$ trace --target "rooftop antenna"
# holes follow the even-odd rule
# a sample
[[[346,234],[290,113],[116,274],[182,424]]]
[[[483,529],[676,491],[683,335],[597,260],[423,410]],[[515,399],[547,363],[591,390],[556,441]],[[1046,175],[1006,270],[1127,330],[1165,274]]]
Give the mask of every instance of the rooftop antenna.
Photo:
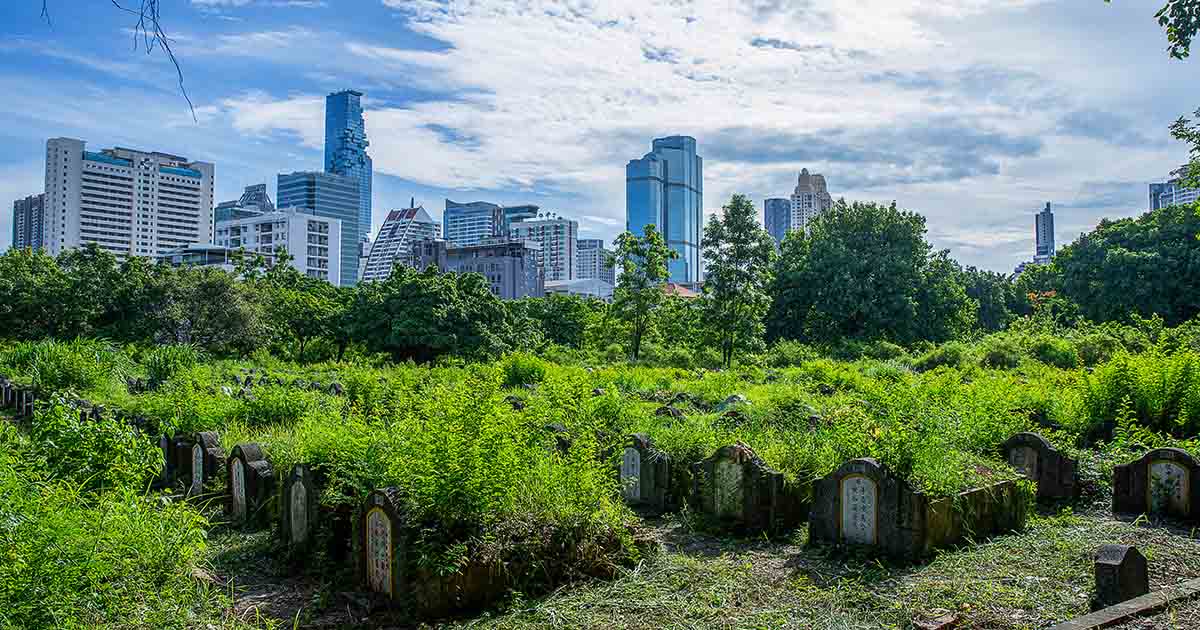
[[[416,207],[415,202],[415,197],[411,197],[410,200],[410,208],[414,208]]]

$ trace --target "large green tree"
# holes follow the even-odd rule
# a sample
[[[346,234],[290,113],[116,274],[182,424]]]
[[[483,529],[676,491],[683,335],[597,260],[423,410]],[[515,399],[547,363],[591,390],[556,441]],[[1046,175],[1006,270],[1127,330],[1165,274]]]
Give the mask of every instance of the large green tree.
[[[925,238],[925,220],[919,214],[898,209],[895,205],[838,201],[809,225],[809,232],[795,231],[784,239],[770,292],[774,300],[766,321],[770,339],[797,339],[825,344],[845,339],[885,339],[904,344],[923,339],[939,341],[949,338],[970,324],[975,306],[963,289],[955,266],[944,253],[934,253]]]
[[[669,248],[654,225],[646,225],[643,236],[638,237],[629,232],[622,233],[616,240],[616,265],[620,270],[614,295],[612,310],[615,315],[628,324],[631,332],[630,353],[635,360],[639,357],[643,341],[653,325],[658,311],[664,300],[663,286],[669,278],[668,261],[678,257],[677,253]]]
[[[758,224],[754,204],[745,195],[735,194],[718,215],[712,217],[705,228],[702,244],[705,267],[705,278],[703,302],[703,318],[709,336],[717,341],[724,366],[730,366],[736,352],[760,349],[765,328],[763,320],[771,301],[767,289],[772,277],[775,251],[773,238]]]

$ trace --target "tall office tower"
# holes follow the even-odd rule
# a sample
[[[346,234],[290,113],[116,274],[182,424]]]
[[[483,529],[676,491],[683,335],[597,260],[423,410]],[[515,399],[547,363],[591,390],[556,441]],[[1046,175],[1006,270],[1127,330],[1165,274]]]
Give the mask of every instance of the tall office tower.
[[[603,281],[615,287],[615,266],[611,260],[613,252],[604,248],[604,241],[600,239],[577,239],[577,279],[597,279]]]
[[[678,253],[679,257],[669,263],[670,281],[678,283],[694,283],[701,280],[701,245],[703,230],[703,160],[696,152],[696,139],[686,136],[673,136],[652,140],[652,151],[640,159],[631,160],[627,165],[627,187],[626,229],[640,238],[646,225],[654,224],[670,248]]]
[[[506,235],[507,227],[503,208],[496,204],[480,201],[461,203],[446,199],[443,217],[443,237],[459,248],[478,244],[484,240],[498,238]]]
[[[1049,263],[1055,254],[1054,221],[1051,205],[1048,201],[1044,209],[1035,216],[1035,237],[1036,241],[1034,262],[1041,264]]]
[[[275,211],[275,206],[267,192],[267,187],[265,183],[245,187],[244,191],[239,199],[222,202],[216,205],[214,212],[215,222],[219,223],[234,219],[247,218]]]
[[[1163,183],[1151,183],[1149,187],[1150,205],[1149,209],[1154,210],[1175,205],[1188,205],[1200,200],[1200,188],[1186,188],[1181,185],[1180,175],[1184,169],[1182,168],[1171,174],[1177,176]]]
[[[383,280],[389,276],[396,265],[412,266],[412,250],[414,244],[423,240],[440,238],[441,226],[433,220],[423,207],[418,206],[405,209],[391,210],[371,248],[363,277],[365,281]]]
[[[191,243],[210,243],[213,237],[213,164],[157,152],[145,152],[122,148],[105,149],[99,152],[86,151],[84,140],[55,137],[47,141],[45,181],[46,208],[43,237],[46,251],[55,256],[65,250],[93,243],[118,256],[153,256]]]
[[[528,219],[512,224],[509,229],[509,237],[540,245],[537,260],[542,269],[545,281],[562,281],[576,279],[578,221],[560,218],[545,217],[530,220]]]
[[[777,246],[782,242],[790,228],[791,216],[791,200],[783,198],[769,198],[764,201],[764,227],[775,241]]]
[[[300,208],[316,216],[341,220],[341,239],[339,257],[340,286],[353,286],[358,281],[360,260],[360,227],[359,182],[348,177],[327,173],[309,171],[278,175],[277,202],[280,207]]]
[[[366,135],[361,101],[362,93],[350,89],[328,95],[326,101],[325,154],[325,172],[345,176],[358,181],[359,214],[356,222],[357,240],[365,240],[370,238],[372,222],[372,189],[373,163],[366,150],[369,145]]]
[[[284,208],[279,210],[220,222],[217,226],[214,244],[220,247],[262,254],[269,263],[273,263],[275,256],[285,251],[292,257],[291,266],[309,277],[326,280],[337,286],[341,281],[340,269],[342,236],[340,220],[308,213],[296,208]]]
[[[15,249],[25,249],[40,250],[43,246],[43,233],[45,198],[45,193],[29,196],[24,199],[15,200],[13,204],[12,235],[11,247]]]
[[[827,189],[826,181],[823,175],[817,174],[812,174],[805,168],[801,172],[798,178],[798,182],[791,198],[790,230],[802,230],[808,231],[808,224],[818,215],[832,206],[832,199]]]

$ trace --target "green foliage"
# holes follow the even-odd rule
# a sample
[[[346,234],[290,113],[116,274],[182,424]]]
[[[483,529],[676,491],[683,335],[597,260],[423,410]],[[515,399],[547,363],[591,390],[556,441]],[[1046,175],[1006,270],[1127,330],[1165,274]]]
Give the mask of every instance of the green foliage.
[[[534,356],[522,353],[515,353],[507,356],[501,361],[501,368],[504,374],[504,385],[509,388],[530,385],[537,385],[545,379],[548,366],[546,362]]]
[[[818,353],[811,347],[798,341],[784,339],[773,345],[767,354],[766,360],[767,364],[773,367],[788,367],[797,366],[805,362],[818,358]]]
[[[111,392],[124,388],[124,380],[131,375],[133,364],[124,352],[104,341],[79,339],[71,342],[51,340],[12,344],[0,352],[0,373],[7,371],[24,376],[32,384],[39,388],[49,391],[73,390],[77,392],[100,390]]]
[[[1074,369],[1079,363],[1077,351],[1070,341],[1053,337],[1048,335],[1043,335],[1034,339],[1030,347],[1030,352],[1033,357],[1043,363],[1063,369]]]
[[[153,347],[141,355],[140,362],[145,367],[148,382],[151,387],[158,387],[179,372],[192,369],[202,361],[204,355],[196,346],[189,344],[169,344]]]
[[[1178,59],[1186,59],[1189,55],[1191,42],[1193,38],[1200,29],[1200,3],[1195,0],[1166,0],[1165,5],[1156,12],[1155,17],[1166,32],[1169,44],[1168,53],[1171,57]]]
[[[616,240],[616,265],[620,270],[617,280],[612,307],[613,314],[628,325],[631,333],[630,348],[632,358],[636,360],[640,356],[642,343],[648,332],[652,329],[664,299],[663,285],[669,279],[668,262],[678,257],[677,252],[668,248],[662,236],[653,224],[645,225],[643,236],[639,237],[629,232],[622,233]]]
[[[1136,355],[1122,354],[1083,377],[1083,411],[1079,430],[1094,438],[1105,438],[1117,418],[1127,415],[1148,430],[1178,437],[1190,437],[1200,433],[1200,355],[1193,352],[1181,352],[1170,356],[1151,354]]]
[[[942,367],[960,368],[966,365],[970,361],[971,349],[966,344],[958,342],[950,342],[937,347],[918,358],[913,365],[914,369],[921,371],[927,371]]]
[[[989,338],[981,344],[981,352],[980,363],[986,367],[1000,369],[1012,369],[1019,366],[1023,354],[1020,345],[1012,338],[1008,336],[995,336]]]
[[[107,415],[98,420],[81,420],[79,412],[75,408],[68,406],[63,397],[55,395],[45,404],[38,406],[29,434],[39,446],[36,453],[41,469],[55,479],[69,481],[74,487],[88,489],[136,488],[158,471],[162,455],[148,439],[127,423]]]
[[[766,290],[770,282],[775,251],[773,239],[757,222],[755,206],[744,195],[734,195],[721,214],[712,216],[704,232],[702,244],[706,271],[703,302],[704,321],[710,336],[714,338],[722,353],[722,364],[729,367],[736,352],[760,350],[765,329],[763,319],[772,300]]]

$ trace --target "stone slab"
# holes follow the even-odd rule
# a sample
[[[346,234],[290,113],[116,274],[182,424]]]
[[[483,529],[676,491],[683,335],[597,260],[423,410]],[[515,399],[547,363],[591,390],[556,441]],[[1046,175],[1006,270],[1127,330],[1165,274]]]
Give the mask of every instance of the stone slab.
[[[1111,627],[1135,617],[1153,614],[1162,610],[1170,605],[1190,600],[1200,595],[1200,579],[1194,579],[1141,596],[1052,626],[1047,630],[1095,630]]]

